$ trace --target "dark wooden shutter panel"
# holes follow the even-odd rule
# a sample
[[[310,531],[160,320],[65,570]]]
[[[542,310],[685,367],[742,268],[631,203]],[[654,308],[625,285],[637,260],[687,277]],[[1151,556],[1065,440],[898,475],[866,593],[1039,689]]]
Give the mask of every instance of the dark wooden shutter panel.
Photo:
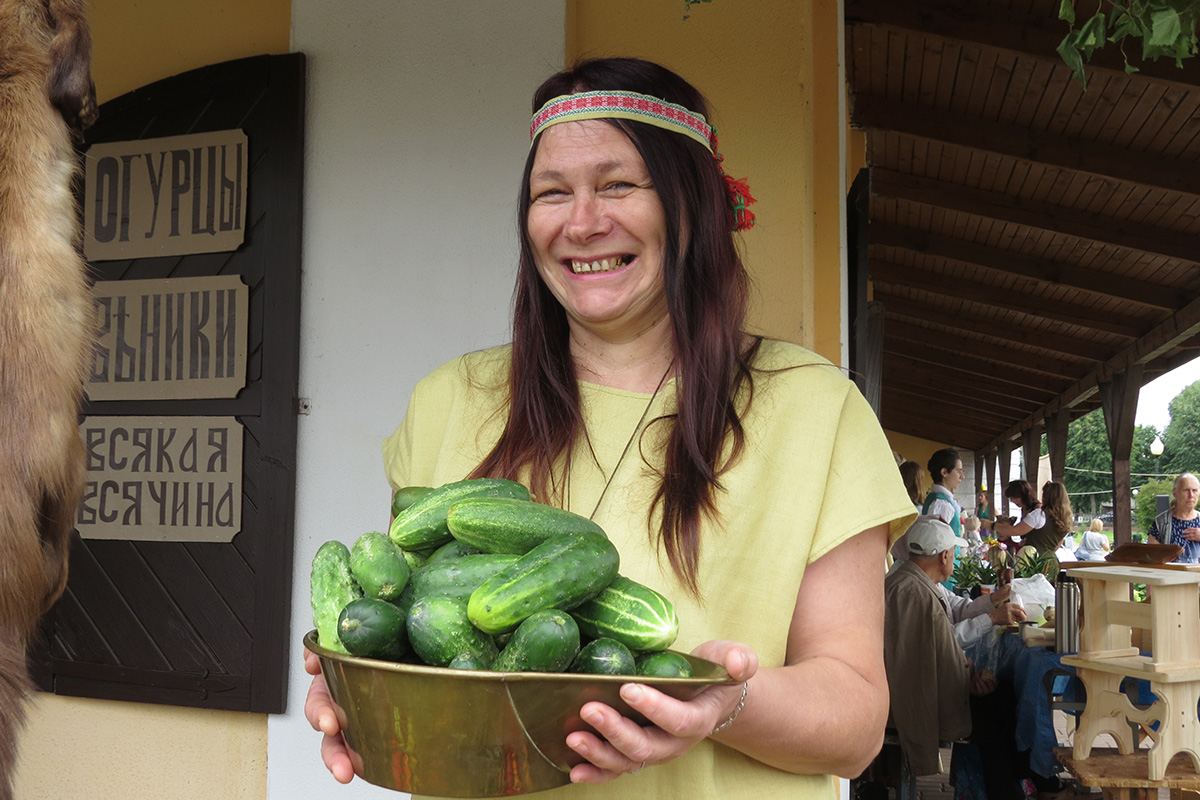
[[[44,639],[31,664],[41,689],[67,695],[261,712],[283,712],[286,703],[287,661],[298,645],[289,641],[294,514],[303,170],[304,56],[294,54],[247,58],[203,68],[152,84],[104,104],[87,144],[143,139],[241,128],[248,137],[250,167],[245,241],[238,251],[93,263],[94,278],[103,281],[237,274],[250,286],[247,386],[233,399],[89,402],[86,415],[235,416],[244,426],[242,528],[230,543],[112,541],[73,539],[68,590],[43,622]]]

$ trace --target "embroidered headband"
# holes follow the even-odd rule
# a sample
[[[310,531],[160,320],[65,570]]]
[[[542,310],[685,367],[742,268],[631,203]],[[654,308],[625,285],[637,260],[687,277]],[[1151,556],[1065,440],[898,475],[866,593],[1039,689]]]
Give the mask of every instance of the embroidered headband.
[[[735,180],[726,174],[722,166],[723,158],[719,153],[716,128],[710,125],[704,116],[679,105],[649,95],[625,91],[602,91],[583,92],[556,97],[547,102],[533,117],[530,129],[531,144],[543,130],[558,123],[581,120],[618,118],[641,122],[681,134],[698,142],[712,154],[725,181],[730,195],[732,224],[735,231],[747,230],[754,225],[755,215],[746,207],[756,201],[749,193],[746,179]]]

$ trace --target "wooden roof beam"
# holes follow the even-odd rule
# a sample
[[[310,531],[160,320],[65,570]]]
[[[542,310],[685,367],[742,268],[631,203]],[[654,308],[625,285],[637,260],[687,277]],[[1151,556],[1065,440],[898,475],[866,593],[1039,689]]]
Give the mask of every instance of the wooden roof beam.
[[[844,0],[844,14],[849,25],[877,25],[949,41],[964,42],[990,50],[1004,50],[1036,58],[1067,70],[1055,51],[1067,31],[1066,25],[1053,14],[1034,15],[1012,8],[993,7],[987,4],[955,2],[951,0],[924,0],[920,3],[908,3],[891,0]],[[1130,62],[1140,70],[1132,76],[1126,75],[1120,49],[1111,45],[1096,51],[1086,66],[1089,77],[1096,69],[1135,79],[1163,83],[1200,85],[1200,64],[1189,58],[1180,69],[1170,60],[1145,61],[1135,56]]]
[[[1071,303],[1017,290],[1003,288],[957,277],[951,278],[939,272],[901,265],[871,257],[868,263],[869,276],[873,283],[898,284],[920,289],[929,293],[990,305],[1061,322],[1081,328],[1133,339],[1145,332],[1147,326],[1141,319],[1113,313],[1099,315],[1087,304]]]
[[[931,427],[930,416],[917,416],[899,411],[891,411],[884,405],[881,424],[884,429],[958,447],[977,450],[986,439],[987,434],[975,429],[965,429],[942,422],[934,422],[935,427]]]
[[[973,391],[966,393],[951,392],[940,395],[937,402],[942,404],[967,409],[978,409],[1009,421],[1013,418],[1014,411],[1009,400],[1008,404],[997,403]],[[893,393],[905,397],[918,399],[926,403],[929,403],[929,384],[908,384],[892,379],[881,389],[885,404]]]
[[[965,338],[957,334],[919,326],[902,320],[887,318],[887,309],[885,304],[884,337],[910,341],[922,346],[943,347],[949,335],[952,339],[953,350],[975,359],[984,359],[1001,364],[1041,373],[1058,378],[1064,377],[1079,376],[1086,373],[1087,365],[1077,361],[1051,357],[1006,345]]]
[[[1018,365],[1005,365],[971,356],[953,347],[925,345],[916,347],[905,347],[910,343],[889,335],[885,329],[882,352],[908,356],[930,364],[957,369],[965,373],[976,375],[978,381],[993,382],[999,380],[1012,385],[1055,391],[1057,385],[1063,387],[1071,383],[1071,376],[1061,374],[1052,376],[1034,371]]]
[[[1140,368],[1200,334],[1200,297],[1157,326],[1084,377],[1074,383],[1045,406],[1008,429],[989,443],[989,448],[998,447],[1018,436],[1026,429],[1043,423],[1047,416],[1065,408],[1072,408],[1082,400],[1091,397],[1097,393],[1101,384],[1109,382],[1134,367]]]
[[[1006,392],[1006,388],[994,385],[971,376],[960,384],[965,388],[969,387],[972,399],[977,399],[1011,420],[1019,419],[1036,412],[1045,401]],[[903,392],[928,397],[932,386],[937,386],[945,383],[945,371],[928,365],[899,364],[891,367],[885,366],[882,380],[884,393],[892,389]]]
[[[948,423],[962,429],[969,429],[985,435],[1008,420],[1004,418],[991,417],[976,410],[948,406],[929,399],[923,402],[911,400],[902,396],[892,396],[884,401],[884,408],[916,417],[931,416],[937,419],[939,423]]]
[[[854,94],[853,99],[852,124],[857,127],[890,131],[976,150],[990,152],[1052,167],[1100,176],[1136,185],[1151,186],[1168,191],[1200,196],[1200,176],[1192,164],[1184,163],[1160,154],[1141,153],[1084,139],[1060,136],[985,119],[928,108],[864,94]]]
[[[1005,276],[1013,276],[1036,281],[1048,287],[1064,288],[1096,295],[1103,298],[1137,303],[1159,311],[1170,312],[1182,307],[1196,295],[1121,275],[1083,268],[1070,264],[1032,257],[1011,251],[986,246],[964,240],[885,222],[871,222],[871,244],[896,248],[921,255],[945,259],[987,270]]]
[[[1094,365],[1102,362],[1111,353],[1108,349],[1093,342],[1066,335],[1047,332],[1028,325],[1009,321],[1000,322],[989,318],[992,305],[983,305],[969,316],[953,315],[944,307],[888,292],[885,287],[874,287],[874,298],[883,303],[888,317],[904,318],[948,325],[984,336],[988,339],[1003,342],[1014,342],[1056,354],[1089,361]],[[1000,334],[1001,330],[1006,331],[1008,335]]]
[[[892,370],[898,369],[913,376],[908,382],[923,384],[928,392],[932,386],[955,384],[973,390],[978,388],[997,398],[1011,397],[1019,402],[1041,406],[1055,397],[1058,392],[1054,387],[1031,387],[1001,379],[983,380],[978,373],[965,370],[947,364],[933,364],[903,353],[885,351],[883,361],[884,375],[896,375]]]

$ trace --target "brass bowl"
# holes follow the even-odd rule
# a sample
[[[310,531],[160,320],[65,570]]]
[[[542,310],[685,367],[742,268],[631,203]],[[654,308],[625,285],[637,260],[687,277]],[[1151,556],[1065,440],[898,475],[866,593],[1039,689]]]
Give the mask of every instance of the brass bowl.
[[[390,789],[442,797],[498,797],[537,792],[569,783],[569,768],[584,760],[566,746],[566,736],[573,731],[592,730],[578,715],[584,702],[600,701],[643,725],[648,722],[619,698],[619,686],[632,680],[647,685],[678,699],[690,699],[708,686],[731,681],[721,665],[683,653],[693,666],[693,678],[659,678],[558,673],[469,671],[389,662],[335,653],[317,644],[315,630],[304,636],[304,645],[319,657],[323,674],[342,715],[344,733],[356,774],[369,782]]]

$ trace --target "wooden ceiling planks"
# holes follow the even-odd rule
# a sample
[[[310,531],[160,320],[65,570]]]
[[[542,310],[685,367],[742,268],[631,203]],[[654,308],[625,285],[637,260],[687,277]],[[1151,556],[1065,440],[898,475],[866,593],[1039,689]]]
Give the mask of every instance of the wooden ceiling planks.
[[[1066,28],[1056,17],[1057,0],[895,2],[891,0],[845,0],[852,125],[864,128],[872,176],[870,274],[884,312],[884,427],[959,445],[994,446],[1045,415],[1030,403],[1082,413],[1097,406],[1096,381],[1118,364],[1141,358],[1137,346],[1148,333],[1167,342],[1144,358],[1147,378],[1196,354],[1200,333],[1190,334],[1191,303],[1200,293],[1200,180],[1194,167],[1200,156],[1200,64],[1179,71],[1155,64],[1130,77],[1113,53],[1096,53],[1085,93],[1053,50]],[[920,411],[939,368],[964,380],[985,368],[1010,379],[1009,389],[1038,375],[1039,394],[1007,400],[993,387],[975,419],[944,419]],[[1184,335],[1163,338],[1177,321]]]

